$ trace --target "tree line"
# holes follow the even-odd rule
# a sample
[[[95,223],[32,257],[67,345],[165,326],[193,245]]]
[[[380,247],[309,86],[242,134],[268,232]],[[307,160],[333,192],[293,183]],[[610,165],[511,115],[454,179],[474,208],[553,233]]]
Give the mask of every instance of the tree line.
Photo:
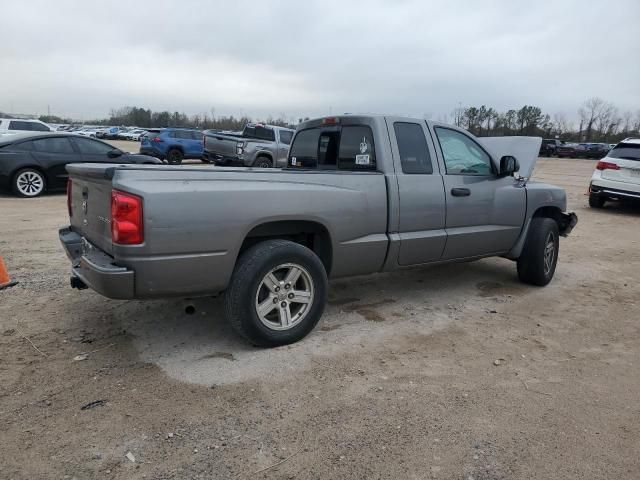
[[[504,112],[482,105],[456,108],[450,115],[445,115],[441,120],[465,128],[477,136],[508,136],[515,135],[538,136],[578,142],[599,142],[614,143],[626,137],[640,134],[640,109],[634,114],[628,110],[622,113],[611,103],[596,96],[585,101],[578,110],[579,123],[569,120],[563,113],[557,113],[552,116],[536,106],[526,105],[519,109],[510,109]],[[147,109],[133,106],[112,109],[108,118],[84,122],[91,125],[135,126],[145,128],[176,127],[185,127],[202,129],[239,130],[254,120],[246,115],[238,116],[216,116],[213,108],[210,113],[190,115],[184,113],[164,111],[157,112]],[[270,117],[260,120],[268,124],[295,128],[295,126],[308,118],[288,119],[282,114],[277,118]],[[55,116],[41,116],[40,120],[49,123],[76,123],[71,120]]]
[[[585,101],[578,110],[579,123],[572,123],[564,114],[556,113],[552,117],[536,106],[526,105],[517,110],[511,109],[501,113],[494,108],[483,105],[479,107],[461,107],[454,110],[451,115],[452,119],[444,118],[445,121],[451,121],[456,125],[468,130],[477,136],[508,136],[515,135],[538,136],[578,142],[598,142],[613,143],[633,135],[638,135],[640,130],[640,109],[634,115],[629,110],[621,114],[615,105],[600,98],[594,97]]]

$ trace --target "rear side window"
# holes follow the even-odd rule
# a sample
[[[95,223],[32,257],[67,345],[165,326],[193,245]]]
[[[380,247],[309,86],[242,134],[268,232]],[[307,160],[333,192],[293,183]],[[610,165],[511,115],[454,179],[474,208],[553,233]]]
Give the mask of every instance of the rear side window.
[[[352,170],[375,170],[376,166],[375,151],[372,132],[368,126],[346,126],[342,127],[329,127],[308,129],[297,133],[291,147],[288,165],[289,167],[327,169]]]
[[[10,121],[9,124],[8,129],[11,130],[17,130],[28,131],[32,130],[31,127],[31,122],[19,121]]]
[[[74,138],[74,141],[82,154],[90,154],[107,155],[108,152],[114,150],[114,148],[106,144],[99,141],[85,138]]]
[[[433,170],[427,143],[422,126],[418,124],[413,123],[395,122],[394,129],[401,161],[402,171],[406,174],[432,174]]]
[[[619,143],[606,155],[610,158],[621,159],[640,161],[640,144],[632,143]]]
[[[193,140],[197,140],[201,141],[203,136],[203,135],[201,132],[197,131],[191,131],[190,134],[190,138]]]
[[[280,130],[280,141],[288,146],[291,142],[292,136],[293,136],[293,132],[284,130]]]
[[[46,153],[56,153],[73,154],[75,153],[69,139],[62,137],[51,137],[49,138],[38,139],[33,141],[34,148],[37,152]]]

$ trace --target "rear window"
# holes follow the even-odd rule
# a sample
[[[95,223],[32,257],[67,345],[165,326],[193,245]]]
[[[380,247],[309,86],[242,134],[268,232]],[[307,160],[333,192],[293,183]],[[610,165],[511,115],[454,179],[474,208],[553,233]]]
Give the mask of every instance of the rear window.
[[[275,141],[275,133],[273,129],[262,126],[255,126],[246,126],[242,135],[249,138],[261,139],[259,140]]]
[[[299,168],[308,168],[329,170],[333,169],[346,170],[375,170],[376,166],[375,151],[372,132],[368,126],[334,126],[303,130],[296,135],[290,150],[288,162],[288,167]]]
[[[632,143],[619,143],[611,150],[609,152],[607,156],[610,158],[623,159],[631,160],[640,161],[640,144]]]

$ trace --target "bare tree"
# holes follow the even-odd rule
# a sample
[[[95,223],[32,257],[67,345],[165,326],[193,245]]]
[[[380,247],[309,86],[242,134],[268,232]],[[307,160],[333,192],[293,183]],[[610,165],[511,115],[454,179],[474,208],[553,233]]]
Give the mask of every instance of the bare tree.
[[[598,97],[592,97],[584,102],[578,112],[581,119],[581,125],[585,130],[585,137],[586,141],[591,141],[593,134],[594,124],[599,117],[606,103],[605,101]]]

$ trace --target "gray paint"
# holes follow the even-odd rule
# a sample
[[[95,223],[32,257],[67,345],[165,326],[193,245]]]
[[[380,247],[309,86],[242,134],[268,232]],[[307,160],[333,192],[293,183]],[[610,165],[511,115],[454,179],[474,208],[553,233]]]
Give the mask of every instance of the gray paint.
[[[563,189],[533,182],[526,186],[511,176],[447,175],[439,145],[434,139],[434,123],[410,118],[352,115],[339,117],[342,125],[367,125],[373,130],[378,172],[312,171],[269,169],[136,166],[73,165],[68,168],[73,182],[71,229],[81,234],[99,251],[109,253],[114,268],[125,269],[132,287],[115,288],[117,274],[124,279],[123,270],[86,273],[78,271],[91,287],[105,295],[121,298],[144,298],[209,295],[223,291],[228,284],[243,241],[255,227],[272,222],[308,221],[321,225],[329,234],[332,249],[331,278],[394,270],[408,266],[500,255],[515,259],[519,256],[530,219],[539,208],[551,207],[560,212],[566,209],[566,196]],[[139,195],[144,199],[145,244],[134,246],[112,245],[108,222],[111,187]],[[417,123],[423,127],[433,164],[433,174],[410,175],[402,172],[393,126],[394,121]],[[60,236],[72,261],[83,268],[91,268],[68,234]],[[469,197],[452,197],[450,189],[459,186],[470,189]],[[321,118],[303,123],[299,129],[321,125]],[[83,213],[82,202],[87,203],[87,213]],[[499,159],[491,157],[497,168]]]

